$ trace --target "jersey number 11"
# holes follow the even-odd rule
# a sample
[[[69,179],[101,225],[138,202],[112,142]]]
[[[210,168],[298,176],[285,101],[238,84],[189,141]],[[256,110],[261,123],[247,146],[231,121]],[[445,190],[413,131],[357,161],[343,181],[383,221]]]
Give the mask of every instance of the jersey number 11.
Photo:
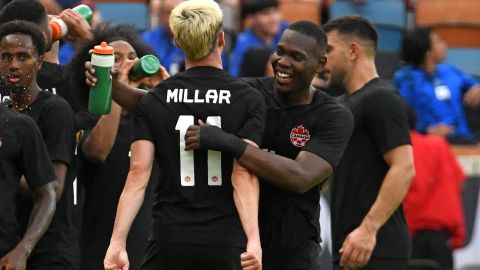
[[[180,180],[182,186],[194,186],[195,183],[194,151],[185,151],[185,134],[187,129],[190,125],[194,125],[194,116],[190,115],[181,115],[178,119],[175,129],[179,131],[180,146]],[[221,152],[217,151],[208,150],[208,157],[207,161],[208,171],[208,186],[218,186],[222,185],[221,164]],[[217,126],[221,128],[221,116],[209,116],[206,120],[206,124]]]

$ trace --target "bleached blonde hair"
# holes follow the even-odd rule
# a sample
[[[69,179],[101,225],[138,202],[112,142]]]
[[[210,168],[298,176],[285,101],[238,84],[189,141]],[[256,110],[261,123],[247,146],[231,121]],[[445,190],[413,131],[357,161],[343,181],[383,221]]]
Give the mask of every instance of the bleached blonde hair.
[[[212,0],[189,0],[181,3],[172,10],[169,20],[169,24],[175,39],[178,45],[188,59],[193,60],[200,60],[209,55],[215,45],[217,34],[222,22],[223,14],[218,4]]]

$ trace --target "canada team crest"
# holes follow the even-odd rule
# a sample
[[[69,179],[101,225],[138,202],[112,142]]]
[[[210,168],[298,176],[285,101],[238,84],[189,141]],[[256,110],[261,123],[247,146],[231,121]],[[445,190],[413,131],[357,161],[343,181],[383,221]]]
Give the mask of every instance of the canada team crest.
[[[303,127],[303,124],[292,129],[290,135],[290,139],[293,145],[297,147],[302,147],[306,145],[306,144],[310,139],[310,135],[308,130]]]

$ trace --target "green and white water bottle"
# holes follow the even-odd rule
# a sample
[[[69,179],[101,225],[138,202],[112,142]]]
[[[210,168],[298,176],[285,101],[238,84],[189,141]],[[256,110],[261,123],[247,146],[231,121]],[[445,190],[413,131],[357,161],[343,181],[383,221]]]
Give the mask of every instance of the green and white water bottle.
[[[135,63],[129,72],[128,76],[130,80],[134,81],[138,81],[145,77],[149,77],[157,73],[161,67],[160,62],[156,56],[152,55],[148,54],[150,55],[145,55],[136,61]]]
[[[95,76],[97,80],[95,86],[90,88],[88,110],[92,113],[98,115],[104,115],[110,113],[112,99],[111,86],[112,84],[111,69],[114,65],[114,50],[106,42],[102,42],[101,45],[94,46],[91,62],[95,70]]]

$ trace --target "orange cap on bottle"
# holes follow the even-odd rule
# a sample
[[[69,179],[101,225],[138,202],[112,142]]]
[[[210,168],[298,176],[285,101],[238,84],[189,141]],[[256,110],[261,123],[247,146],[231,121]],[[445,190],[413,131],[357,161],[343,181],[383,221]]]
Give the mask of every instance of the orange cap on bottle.
[[[108,46],[107,42],[101,42],[101,44],[99,45],[94,46],[94,50],[93,48],[94,53],[99,54],[113,54],[114,52],[114,51],[113,47],[109,46]]]

